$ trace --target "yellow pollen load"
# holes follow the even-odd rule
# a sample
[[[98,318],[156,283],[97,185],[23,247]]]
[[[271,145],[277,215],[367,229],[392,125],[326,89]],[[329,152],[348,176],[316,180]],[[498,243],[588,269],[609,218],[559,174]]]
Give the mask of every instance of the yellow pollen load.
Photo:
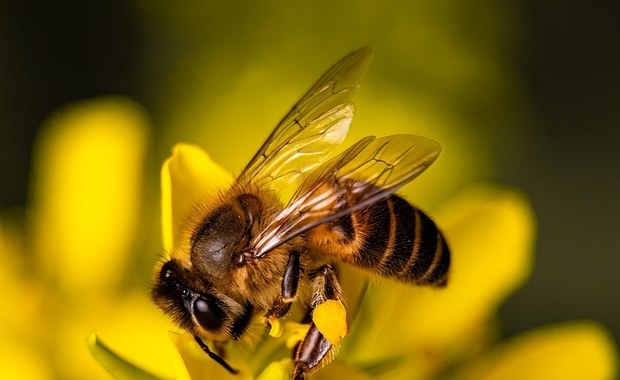
[[[342,302],[335,300],[328,300],[314,308],[312,318],[314,323],[318,329],[329,342],[334,345],[338,344],[348,333],[348,328],[346,314],[346,310]]]

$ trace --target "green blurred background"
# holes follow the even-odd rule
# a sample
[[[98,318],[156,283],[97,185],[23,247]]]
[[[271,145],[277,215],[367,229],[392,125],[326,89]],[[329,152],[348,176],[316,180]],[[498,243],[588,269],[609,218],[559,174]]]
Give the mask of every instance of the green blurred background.
[[[180,2],[172,6],[160,1],[61,1],[51,2],[4,0],[0,8],[0,215],[19,221],[28,206],[32,148],[39,128],[59,107],[75,101],[110,94],[126,95],[144,107],[152,123],[151,142],[145,176],[150,188],[145,199],[156,207],[159,166],[175,142],[183,140],[200,144],[229,169],[238,171],[264,136],[291,104],[327,67],[348,52],[362,45],[375,45],[376,55],[367,80],[357,98],[357,116],[352,132],[385,134],[403,130],[393,124],[415,121],[411,131],[442,140],[446,164],[460,160],[461,166],[444,183],[445,187],[427,192],[419,204],[435,205],[469,183],[482,180],[503,183],[523,189],[531,199],[539,222],[535,269],[530,281],[504,304],[500,314],[506,336],[545,323],[584,318],[599,320],[620,337],[620,305],[615,292],[620,289],[620,200],[619,144],[620,76],[617,41],[620,34],[617,2],[507,1],[420,1],[348,2],[322,1],[299,3],[277,2]],[[152,237],[142,245],[143,256],[153,255],[159,242],[150,223],[141,233]],[[242,139],[238,154],[229,147]],[[233,132],[241,125],[245,135]]]

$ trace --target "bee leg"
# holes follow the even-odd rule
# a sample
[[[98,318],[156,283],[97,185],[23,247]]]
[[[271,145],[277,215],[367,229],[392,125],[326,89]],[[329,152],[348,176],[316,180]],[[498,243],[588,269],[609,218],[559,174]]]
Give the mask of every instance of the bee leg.
[[[309,276],[312,284],[312,290],[311,309],[313,309],[322,303],[328,300],[336,300],[343,301],[342,291],[335,272],[332,266],[328,264],[326,264],[310,272]]]
[[[294,380],[301,380],[305,379],[307,373],[319,368],[327,364],[331,361],[334,347],[323,335],[318,329],[312,322],[308,332],[297,347],[294,359],[295,365]],[[312,310],[322,303],[328,300],[337,300],[342,301],[342,295],[341,288],[333,268],[329,265],[324,265],[310,272],[313,294],[310,306]]]
[[[326,364],[329,360],[323,363],[322,362],[326,357],[332,348],[332,346],[312,322],[310,328],[305,336],[298,346],[294,358],[295,365],[294,376],[294,380],[303,380],[306,378],[306,374],[315,369],[317,369]]]
[[[281,286],[281,294],[278,298],[266,313],[267,318],[272,317],[279,318],[283,316],[288,312],[297,293],[300,273],[300,252],[294,251],[289,255],[289,259],[285,270]]]
[[[239,371],[233,368],[220,356],[214,352],[210,350],[208,346],[198,336],[194,336],[195,341],[197,342],[200,347],[208,356],[219,364],[232,374],[237,374]]]

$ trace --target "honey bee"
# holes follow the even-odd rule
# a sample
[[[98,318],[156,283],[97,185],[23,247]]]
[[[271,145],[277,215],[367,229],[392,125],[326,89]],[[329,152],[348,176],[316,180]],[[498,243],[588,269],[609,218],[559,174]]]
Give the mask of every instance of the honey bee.
[[[344,139],[352,121],[354,109],[351,99],[365,75],[373,53],[372,48],[362,48],[347,55],[333,66],[311,87],[282,119],[231,186],[214,199],[208,199],[191,215],[184,236],[186,244],[156,269],[152,300],[183,329],[189,332],[206,353],[232,373],[237,373],[223,358],[223,344],[243,338],[255,317],[262,317],[264,322],[286,316],[298,295],[309,294],[304,301],[310,312],[327,300],[345,301],[335,270],[336,263],[344,262],[381,276],[408,284],[442,287],[446,285],[450,259],[447,243],[438,228],[428,216],[394,192],[423,172],[440,153],[440,144],[423,136],[397,135],[378,138],[371,136],[363,138],[338,155],[332,153]],[[294,351],[294,379],[300,380],[328,363],[335,356],[336,345],[329,342],[310,319],[310,329]],[[280,199],[278,192],[292,183],[297,186],[287,202]],[[211,350],[205,342],[211,342],[216,349]]]

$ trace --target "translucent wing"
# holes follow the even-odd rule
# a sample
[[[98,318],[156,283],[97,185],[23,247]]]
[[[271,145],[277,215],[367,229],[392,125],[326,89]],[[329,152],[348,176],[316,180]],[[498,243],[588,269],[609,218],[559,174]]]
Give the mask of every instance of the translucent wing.
[[[321,164],[323,158],[343,141],[353,118],[354,107],[350,100],[363,79],[372,57],[373,49],[366,47],[353,52],[342,59],[333,66],[311,87],[282,119],[240,175],[238,180],[250,180],[259,184],[268,184],[273,188],[280,188],[289,184],[302,174]]]
[[[267,227],[262,233],[255,238],[253,249],[257,257],[263,256],[270,250],[311,228],[367,206],[389,196],[402,186],[423,172],[439,155],[441,147],[436,141],[421,136],[405,135],[394,135],[381,138],[367,137],[359,141],[341,154],[326,162],[309,174],[286,207]]]

